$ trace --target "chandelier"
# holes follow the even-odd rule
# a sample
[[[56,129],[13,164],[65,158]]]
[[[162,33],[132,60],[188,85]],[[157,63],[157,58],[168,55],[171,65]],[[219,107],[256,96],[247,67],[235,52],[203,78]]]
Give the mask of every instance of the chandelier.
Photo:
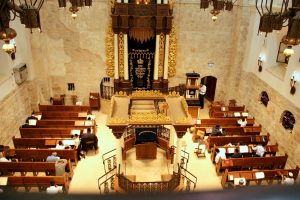
[[[15,19],[16,17],[20,17],[21,24],[24,24],[26,28],[30,28],[31,32],[33,28],[37,28],[41,31],[41,26],[39,12],[45,0],[34,0],[36,1],[28,0],[18,0],[18,5],[15,0],[1,0],[0,3],[0,40],[3,40],[4,42],[2,49],[9,54],[13,53],[16,46],[9,41],[15,38],[17,34],[14,29],[9,27],[9,23]]]
[[[71,2],[71,8],[70,6],[69,10],[72,14],[71,16],[75,19],[77,16],[77,12],[79,11],[79,7],[81,7],[81,8],[85,6],[89,6],[88,7],[92,6],[92,0],[69,0],[70,4]],[[65,8],[68,0],[58,0],[59,7],[61,8]]]
[[[210,12],[212,15],[212,20],[215,21],[217,20],[217,15],[223,10],[231,11],[233,8],[234,3],[238,0],[232,1],[234,0],[201,0],[200,3],[200,9],[204,9],[208,8],[211,3],[213,7],[213,8]]]
[[[288,9],[289,0],[283,0],[280,11],[274,12],[273,9],[273,1],[264,0],[260,0],[260,6],[257,0],[256,1],[256,8],[261,17],[260,20],[259,28],[258,32],[265,32],[266,35],[274,30],[280,31],[283,27],[288,26],[287,34],[283,37],[282,42],[288,46],[283,52],[286,57],[288,57],[294,54],[294,51],[291,46],[300,44],[300,0],[292,0],[292,7]]]

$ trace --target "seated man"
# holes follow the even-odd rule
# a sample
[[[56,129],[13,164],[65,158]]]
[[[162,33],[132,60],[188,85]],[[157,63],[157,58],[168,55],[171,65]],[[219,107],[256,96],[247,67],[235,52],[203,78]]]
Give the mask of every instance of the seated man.
[[[32,116],[29,116],[26,120],[26,124],[30,125],[31,126],[36,126],[36,124],[38,120],[37,116],[36,118],[33,112],[31,115]]]
[[[98,139],[96,135],[91,133],[91,129],[89,127],[87,130],[87,133],[83,134],[81,138],[81,144],[82,150],[87,151],[89,146],[89,144],[93,143],[92,144],[94,149],[97,150],[98,148]]]
[[[61,158],[57,156],[57,152],[52,152],[52,155],[48,156],[46,160],[46,162],[55,162]]]
[[[59,141],[55,148],[58,149],[65,149],[65,146],[62,141]]]
[[[283,174],[281,174],[282,178],[282,179],[281,183],[284,185],[293,185],[295,181],[293,177],[293,173],[291,172],[289,172],[287,176],[288,177],[283,176]]]
[[[237,122],[240,126],[241,127],[245,127],[247,125],[247,121],[246,118],[242,118],[243,119],[239,119]]]
[[[261,145],[253,145],[252,148],[254,155],[254,156],[259,157],[263,157],[265,152],[265,148]]]
[[[226,156],[224,152],[222,150],[222,152],[218,149],[216,149],[215,163],[217,164],[220,160],[221,159],[226,159]]]
[[[62,193],[62,191],[63,193],[62,186],[57,186],[54,181],[50,181],[50,186],[46,189],[46,193],[49,194],[55,194]]]
[[[0,162],[12,162],[6,158],[3,154],[3,152],[0,152]]]
[[[230,157],[233,158],[242,158],[242,154],[240,153],[238,148],[237,147],[234,151],[234,154]]]
[[[220,125],[218,124],[214,126],[212,130],[211,136],[223,136],[222,129]]]

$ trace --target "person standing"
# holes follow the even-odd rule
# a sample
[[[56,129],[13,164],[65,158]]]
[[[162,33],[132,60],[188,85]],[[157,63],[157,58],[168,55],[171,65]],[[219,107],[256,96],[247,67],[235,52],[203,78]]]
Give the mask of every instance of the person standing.
[[[200,84],[199,95],[200,109],[203,109],[204,107],[204,97],[206,93],[207,88],[206,85],[202,84]]]

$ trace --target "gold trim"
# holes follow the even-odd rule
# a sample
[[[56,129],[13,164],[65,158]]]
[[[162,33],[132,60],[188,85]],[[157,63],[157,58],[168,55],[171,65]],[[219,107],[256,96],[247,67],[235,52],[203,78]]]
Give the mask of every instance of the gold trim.
[[[174,77],[176,73],[176,48],[177,44],[176,37],[176,29],[174,25],[173,24],[169,37],[169,47],[168,64],[168,76],[170,77]]]
[[[165,40],[165,36],[162,32],[160,35],[159,52],[159,58],[158,73],[158,77],[163,77],[163,72],[164,58],[164,54]]]
[[[119,48],[119,77],[124,78],[124,36],[122,32],[120,32],[118,36],[119,42],[118,46]]]
[[[122,118],[110,118],[109,123],[110,124],[126,124],[127,122],[127,120]]]
[[[184,117],[186,118],[183,118],[179,120],[178,120],[174,123],[179,124],[184,124],[191,123],[191,121],[189,117]]]
[[[110,20],[107,28],[106,31],[105,45],[106,49],[106,74],[110,77],[114,77],[114,34],[112,28],[112,20]]]
[[[131,95],[133,97],[164,97],[164,93],[163,95],[160,91],[156,90],[136,90],[138,91],[133,91]]]
[[[132,114],[129,119],[128,122],[131,123],[171,123],[171,121],[170,117],[165,115],[166,114],[146,113],[138,113],[136,114]]]
[[[115,95],[116,96],[127,96],[127,93],[123,91],[118,91],[120,92],[116,92]]]
[[[185,99],[184,99],[182,96],[181,101],[182,106],[188,116],[189,111],[188,113],[188,105]]]
[[[168,97],[179,97],[180,96],[179,92],[173,91],[171,92],[169,92]]]

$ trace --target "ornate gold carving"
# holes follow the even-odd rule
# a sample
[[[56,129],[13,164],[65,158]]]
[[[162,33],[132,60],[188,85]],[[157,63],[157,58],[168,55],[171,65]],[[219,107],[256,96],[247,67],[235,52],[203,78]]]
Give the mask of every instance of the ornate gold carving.
[[[110,118],[109,123],[110,124],[126,124],[127,122],[127,120],[122,118]]]
[[[169,37],[169,47],[168,64],[168,76],[170,77],[174,77],[176,73],[176,48],[177,44],[176,39],[176,30],[174,25],[173,24]]]
[[[171,123],[171,121],[170,117],[165,115],[165,114],[147,113],[136,113],[131,115],[128,121],[130,123]]]
[[[164,97],[164,96],[160,91],[156,90],[139,90],[132,92],[131,96],[136,97]]]
[[[114,77],[114,34],[112,28],[112,20],[110,20],[110,21],[107,28],[106,33],[105,43],[106,51],[106,63],[107,67],[106,70],[106,74],[111,77]]]
[[[118,43],[119,51],[119,77],[123,78],[124,76],[124,36],[122,32],[120,32],[118,36],[119,36],[119,45]]]
[[[171,92],[169,92],[168,97],[179,97],[180,96],[179,92],[173,91]]]
[[[174,122],[177,124],[186,124],[191,122],[190,118],[188,117],[184,117],[186,118],[183,118]]]
[[[116,96],[127,96],[127,93],[122,91],[118,91],[120,92],[116,92],[115,95]]]
[[[160,35],[159,51],[159,57],[158,72],[158,77],[163,77],[163,72],[164,58],[165,40],[165,36],[162,32]]]
[[[183,98],[181,98],[181,102],[183,109],[184,109],[186,114],[190,113],[188,111],[188,106],[186,100]]]

